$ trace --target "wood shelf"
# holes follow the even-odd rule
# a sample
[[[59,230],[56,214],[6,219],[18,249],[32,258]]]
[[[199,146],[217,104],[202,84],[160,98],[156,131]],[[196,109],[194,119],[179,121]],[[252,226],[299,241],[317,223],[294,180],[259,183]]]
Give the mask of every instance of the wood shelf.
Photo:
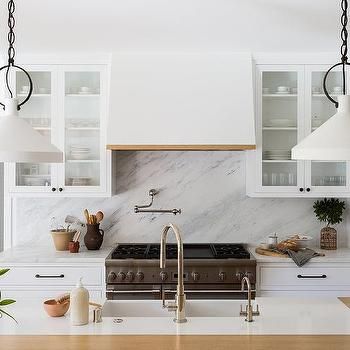
[[[108,150],[121,151],[121,150],[150,151],[195,151],[231,151],[252,150],[256,150],[256,145],[252,144],[246,145],[239,145],[235,144],[229,145],[225,144],[219,145],[220,144],[197,145],[136,145],[120,145],[108,144],[107,147]]]

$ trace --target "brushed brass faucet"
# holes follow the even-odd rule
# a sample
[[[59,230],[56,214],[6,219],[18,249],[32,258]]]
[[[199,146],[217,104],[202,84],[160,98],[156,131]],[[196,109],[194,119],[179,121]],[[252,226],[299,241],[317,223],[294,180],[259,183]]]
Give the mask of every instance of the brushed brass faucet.
[[[175,235],[177,243],[177,251],[178,275],[177,292],[175,296],[175,303],[165,303],[165,293],[163,290],[162,297],[162,301],[163,307],[168,309],[170,311],[175,311],[175,315],[174,322],[178,323],[182,323],[187,322],[185,315],[185,303],[186,299],[184,291],[183,268],[183,245],[181,236],[180,231],[176,225],[170,223],[164,227],[161,237],[160,262],[160,267],[161,269],[165,268],[166,264],[166,244],[167,234],[170,228],[171,228]]]
[[[245,284],[247,284],[248,304],[246,305],[246,309],[244,312],[242,309],[242,304],[241,307],[240,316],[246,316],[245,321],[249,322],[253,322],[253,316],[257,316],[260,315],[258,304],[256,311],[253,311],[253,309],[251,299],[251,292],[252,294],[251,284],[249,279],[246,275],[242,278],[241,285],[241,291],[244,292],[245,290]]]

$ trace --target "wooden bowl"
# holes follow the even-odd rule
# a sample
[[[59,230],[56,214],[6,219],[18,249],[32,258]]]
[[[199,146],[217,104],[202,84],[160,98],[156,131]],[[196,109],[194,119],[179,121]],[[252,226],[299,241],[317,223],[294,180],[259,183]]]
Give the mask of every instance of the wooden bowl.
[[[52,317],[60,317],[64,316],[67,311],[68,311],[70,303],[69,301],[65,301],[67,302],[61,304],[57,303],[55,299],[49,299],[51,300],[47,300],[43,303],[44,307],[45,310],[48,315]]]

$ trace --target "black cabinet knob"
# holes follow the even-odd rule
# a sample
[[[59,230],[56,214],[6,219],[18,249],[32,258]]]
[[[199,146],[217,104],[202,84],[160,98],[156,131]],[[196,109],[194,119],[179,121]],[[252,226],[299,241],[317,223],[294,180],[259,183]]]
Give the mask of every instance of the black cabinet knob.
[[[309,188],[307,188],[306,191],[309,192],[312,190]]]
[[[55,192],[56,190],[57,189],[53,187],[52,190],[52,192]]]
[[[63,189],[61,186],[58,190],[59,190],[60,193],[61,191],[62,193]]]
[[[304,191],[304,188],[299,188],[299,191],[302,192]]]

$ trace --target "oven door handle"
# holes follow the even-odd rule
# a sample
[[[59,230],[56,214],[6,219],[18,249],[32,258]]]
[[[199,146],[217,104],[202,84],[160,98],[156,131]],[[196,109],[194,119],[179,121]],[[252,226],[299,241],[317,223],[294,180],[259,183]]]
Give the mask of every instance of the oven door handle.
[[[159,289],[153,289],[151,290],[106,290],[106,293],[115,294],[120,294],[137,293],[152,293],[154,294],[159,293],[162,291]]]
[[[243,291],[239,289],[239,290],[201,290],[187,290],[185,289],[184,293],[245,293],[249,292],[246,290]],[[176,295],[177,291],[175,290],[164,290],[164,293],[166,294],[175,293]],[[252,293],[257,291],[255,289],[250,291],[252,292]]]

